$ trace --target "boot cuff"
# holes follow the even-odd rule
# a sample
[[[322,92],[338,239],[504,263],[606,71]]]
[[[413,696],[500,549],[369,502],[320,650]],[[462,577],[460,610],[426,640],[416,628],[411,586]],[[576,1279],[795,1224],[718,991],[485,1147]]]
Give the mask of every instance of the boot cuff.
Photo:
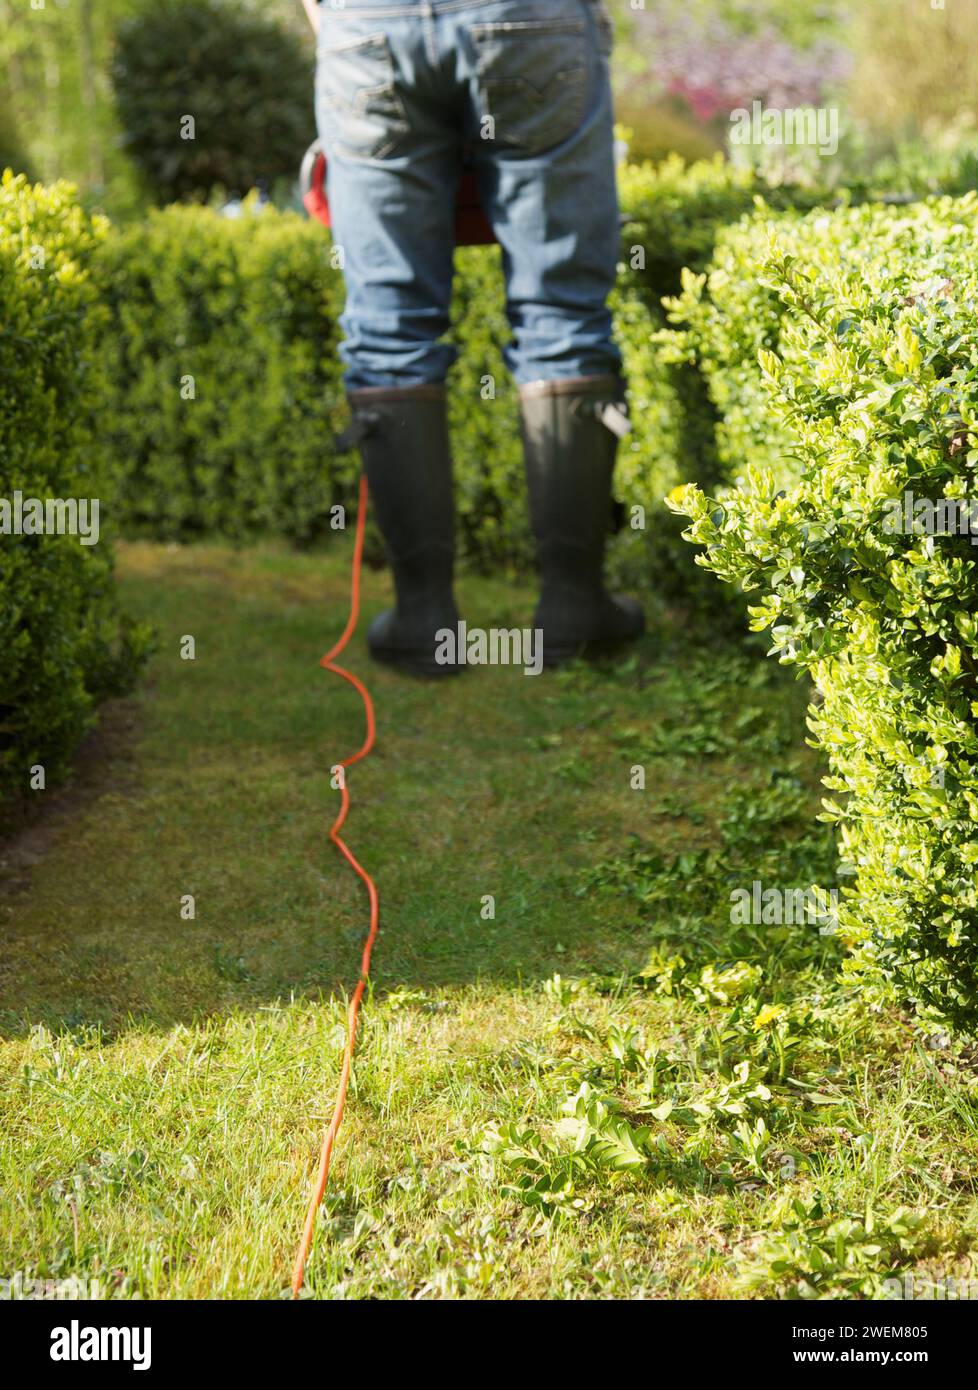
[[[540,380],[522,385],[519,389],[520,399],[524,401],[570,395],[578,396],[585,395],[620,397],[624,395],[625,386],[623,380],[617,375],[606,374],[547,380]]]
[[[408,401],[441,401],[445,399],[446,389],[444,383],[420,383],[411,386],[363,388],[351,390],[347,393],[350,403],[355,406],[375,404],[394,403]]]

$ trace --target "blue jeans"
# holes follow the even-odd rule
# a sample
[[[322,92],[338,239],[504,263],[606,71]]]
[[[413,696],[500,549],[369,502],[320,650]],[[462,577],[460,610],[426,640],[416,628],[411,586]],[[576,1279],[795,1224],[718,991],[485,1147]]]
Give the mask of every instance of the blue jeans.
[[[328,187],[335,242],[343,251],[347,298],[342,324],[348,389],[443,382],[456,352],[441,340],[449,325],[454,243],[454,204],[463,152],[474,167],[484,208],[501,243],[511,337],[505,358],[518,383],[617,373],[620,365],[606,300],[615,278],[619,241],[608,59],[612,27],[599,0],[321,0],[316,83],[316,120],[328,157]]]

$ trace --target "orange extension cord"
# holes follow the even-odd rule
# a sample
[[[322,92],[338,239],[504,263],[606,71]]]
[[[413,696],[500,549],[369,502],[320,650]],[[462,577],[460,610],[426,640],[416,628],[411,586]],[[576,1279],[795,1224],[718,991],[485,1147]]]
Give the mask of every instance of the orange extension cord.
[[[359,863],[339,834],[349,812],[350,798],[344,774],[339,812],[328,835],[366,887],[369,899],[370,923],[362,954],[360,976],[348,1008],[348,1033],[333,1116],[323,1141],[316,1183],[309,1202],[302,1236],[294,1264],[291,1287],[293,1298],[297,1298],[303,1283],[305,1267],[311,1246],[316,1218],[327,1184],[334,1142],[342,1120],[353,1060],[360,1004],[368,982],[372,950],[378,931],[379,901],[376,887],[371,877]],[[346,647],[357,626],[360,603],[360,581],[368,497],[367,477],[361,475],[358,513],[352,572],[350,613],[345,630],[336,644],[320,661],[322,667],[342,677],[356,689],[362,698],[366,715],[366,738],[361,748],[338,765],[345,771],[368,755],[375,743],[375,717],[373,704],[367,688],[355,675],[335,664],[335,659]]]

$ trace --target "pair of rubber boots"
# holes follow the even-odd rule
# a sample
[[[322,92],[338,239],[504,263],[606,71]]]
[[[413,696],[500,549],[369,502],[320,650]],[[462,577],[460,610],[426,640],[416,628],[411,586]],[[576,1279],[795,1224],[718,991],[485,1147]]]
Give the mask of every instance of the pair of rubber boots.
[[[520,390],[521,415],[531,523],[537,544],[541,591],[533,625],[542,631],[542,663],[551,668],[581,655],[599,655],[641,635],[645,629],[642,610],[634,600],[609,595],[603,583],[604,551],[611,524],[611,484],[619,435],[629,429],[619,380],[612,376],[599,376],[535,383]],[[349,394],[353,417],[352,438],[358,442],[375,512],[388,549],[396,590],[396,608],[380,615],[368,630],[368,646],[374,658],[422,676],[457,674],[460,665],[438,662],[438,632],[458,629],[459,615],[453,592],[454,520],[452,469],[443,385],[358,390]]]

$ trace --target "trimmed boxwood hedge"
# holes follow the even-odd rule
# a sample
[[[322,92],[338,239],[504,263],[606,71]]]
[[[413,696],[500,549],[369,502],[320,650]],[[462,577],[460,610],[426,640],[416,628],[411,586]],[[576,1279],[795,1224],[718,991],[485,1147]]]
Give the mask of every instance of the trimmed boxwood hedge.
[[[96,271],[108,312],[101,341],[107,392],[102,414],[105,443],[114,462],[125,527],[131,533],[185,541],[211,534],[237,539],[261,533],[280,534],[298,543],[310,541],[327,528],[330,503],[351,494],[355,460],[335,455],[334,438],[344,424],[343,397],[337,355],[341,283],[331,266],[321,229],[293,215],[266,212],[229,219],[203,207],[175,205],[108,236],[99,249]]]
[[[338,450],[335,443],[348,422],[338,350],[343,288],[324,229],[289,212],[249,209],[238,219],[225,219],[210,209],[174,205],[108,238],[99,249],[97,272],[108,313],[101,342],[107,389],[102,433],[114,463],[125,527],[132,533],[181,540],[216,534],[237,540],[272,532],[304,545],[330,536],[330,507],[354,501],[358,464],[355,454]],[[516,389],[502,363],[507,332],[499,248],[462,248],[458,253],[451,336],[460,351],[449,381],[461,556],[478,568],[527,565],[532,553],[524,497]],[[661,499],[681,478],[673,389],[648,346],[660,321],[643,288],[626,282],[614,295],[616,325],[630,383],[635,429],[621,450],[620,499],[659,513],[659,526],[671,523]]]
[[[670,346],[696,353],[725,418],[722,449],[729,485],[711,495],[693,485],[678,491],[672,503],[691,523],[687,536],[705,548],[702,564],[760,597],[752,610],[755,629],[769,629],[775,653],[812,673],[818,694],[810,725],[832,768],[824,815],[838,824],[841,854],[853,873],[842,885],[839,924],[869,998],[908,1001],[924,1016],[973,1032],[978,1022],[978,549],[966,527],[978,514],[978,273],[975,266],[978,195],[897,209],[871,207],[773,220],[766,211],[724,236],[708,277],[690,277],[672,312],[687,325]],[[952,520],[928,526],[921,500],[948,508]]]
[[[105,222],[85,216],[64,183],[46,189],[8,171],[0,182],[0,497],[12,503],[16,490],[25,498],[98,498],[100,505],[100,540],[85,547],[77,536],[0,534],[0,801],[10,807],[29,789],[31,767],[42,765],[47,786],[61,774],[100,697],[125,687],[138,661],[146,636],[121,620],[112,595],[111,552],[105,535],[112,523],[111,499],[93,428],[93,414],[105,397],[98,361],[99,310],[97,291],[87,268],[106,231]]]
[[[687,164],[675,154],[658,163],[626,164],[620,172],[620,191],[623,210],[623,284],[643,295],[664,327],[663,298],[680,294],[683,275],[705,271],[725,226],[738,223],[763,198],[772,209],[812,209],[832,195],[812,187],[792,185],[770,187],[755,170],[731,165],[720,156]],[[660,357],[658,366],[673,393],[683,456],[683,478],[709,487],[719,476],[715,431],[720,417],[707,389],[695,356]]]
[[[346,422],[337,346],[343,282],[322,227],[289,213],[250,209],[239,219],[224,219],[208,208],[173,206],[111,236],[100,250],[98,271],[110,317],[103,342],[110,392],[105,417],[108,445],[117,462],[121,504],[130,531],[171,539],[217,534],[237,539],[269,531],[306,544],[329,535],[331,505],[353,502],[356,460],[333,447]],[[625,360],[635,429],[622,448],[617,484],[621,504],[645,508],[645,530],[625,528],[613,553],[619,579],[682,590],[692,569],[661,497],[679,481],[711,483],[717,475],[714,435],[716,415],[695,362],[665,363],[649,351],[650,338],[664,323],[661,296],[678,292],[684,265],[705,266],[720,228],[750,208],[761,186],[756,175],[715,160],[687,166],[677,159],[621,170],[623,222],[621,275],[613,300],[617,331]],[[503,366],[502,350],[507,334],[499,253],[494,247],[459,250],[451,333],[460,353],[450,379],[451,426],[455,451],[461,557],[480,569],[527,565],[532,554],[524,500],[515,390]],[[813,191],[783,189],[770,194],[782,202],[815,200]]]

